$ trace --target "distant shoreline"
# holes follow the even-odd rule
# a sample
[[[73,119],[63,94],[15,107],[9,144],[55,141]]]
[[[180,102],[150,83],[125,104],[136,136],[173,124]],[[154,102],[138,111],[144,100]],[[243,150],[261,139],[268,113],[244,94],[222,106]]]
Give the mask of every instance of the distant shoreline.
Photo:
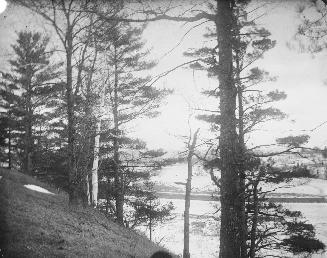
[[[327,198],[322,196],[321,197],[317,196],[304,196],[294,197],[295,194],[288,194],[294,196],[290,197],[269,197],[268,200],[272,202],[289,203],[327,203]],[[184,198],[184,193],[178,192],[157,192],[156,194],[159,198],[164,199],[179,199],[183,200]],[[212,196],[208,194],[204,193],[193,193],[195,194],[191,194],[191,200],[207,201],[211,201],[219,200],[219,196],[214,200]],[[280,195],[289,195],[287,194],[278,194]]]

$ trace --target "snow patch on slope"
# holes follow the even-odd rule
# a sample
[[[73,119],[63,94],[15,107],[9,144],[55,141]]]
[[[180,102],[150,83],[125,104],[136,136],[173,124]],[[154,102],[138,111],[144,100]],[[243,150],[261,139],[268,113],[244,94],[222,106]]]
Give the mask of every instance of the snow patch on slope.
[[[44,193],[49,194],[55,194],[39,186],[28,184],[29,185],[24,185],[24,187],[28,188],[28,189]]]

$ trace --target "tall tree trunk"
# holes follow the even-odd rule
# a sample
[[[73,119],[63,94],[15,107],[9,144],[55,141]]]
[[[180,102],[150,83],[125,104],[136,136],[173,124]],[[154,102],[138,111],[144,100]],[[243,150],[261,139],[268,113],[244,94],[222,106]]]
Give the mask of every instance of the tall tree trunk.
[[[250,258],[255,258],[256,248],[257,229],[258,221],[259,204],[258,193],[258,184],[260,179],[260,175],[259,175],[257,180],[253,183],[253,206],[254,208],[252,222],[252,226],[250,234],[250,249],[249,254],[250,252]]]
[[[239,219],[242,208],[240,201],[240,183],[237,162],[238,146],[238,137],[236,131],[236,119],[235,115],[236,105],[236,97],[237,91],[233,79],[232,31],[233,25],[233,0],[217,0],[217,17],[216,22],[218,46],[219,50],[219,63],[218,68],[220,96],[220,109],[221,115],[219,144],[220,154],[221,186],[220,192],[221,208],[220,246],[219,258],[236,258],[240,257],[240,232],[241,228]]]
[[[12,160],[11,145],[11,128],[9,125],[8,132],[8,168],[11,169],[12,167]]]
[[[110,181],[108,180],[106,187],[106,215],[108,215],[109,211],[110,194],[111,192]]]
[[[195,147],[197,139],[197,135],[199,131],[199,129],[193,134],[192,144],[188,146],[188,155],[187,159],[188,165],[188,175],[186,184],[185,199],[184,223],[184,241],[183,258],[190,258],[189,239],[189,216],[191,191],[192,171],[193,169],[192,158],[194,154]]]
[[[87,204],[90,205],[92,204],[91,196],[90,183],[89,176],[87,172],[86,174],[86,179],[85,177],[86,183],[86,192]]]
[[[91,195],[92,205],[95,207],[97,207],[98,195],[98,171],[99,159],[100,139],[101,122],[101,118],[99,118],[98,122],[97,120],[96,130],[95,134],[96,133],[94,141],[94,156],[92,168],[92,175],[91,179],[92,183],[92,197]]]
[[[244,125],[243,121],[244,117],[243,98],[243,90],[240,85],[238,88],[238,106],[239,114],[238,118],[239,122],[239,153],[240,151],[239,158],[239,163],[240,189],[240,203],[241,207],[240,216],[240,224],[241,228],[240,233],[241,257],[247,257],[247,244],[246,244],[248,232],[247,225],[247,219],[245,206],[246,200],[245,194],[246,194],[245,180],[246,176],[244,165],[245,157],[245,152],[244,129]]]
[[[113,107],[114,137],[113,141],[114,157],[114,168],[115,190],[116,213],[117,222],[122,225],[123,225],[123,219],[124,221],[123,214],[123,210],[124,198],[122,177],[120,169],[120,165],[119,144],[119,137],[118,110],[118,101],[119,103],[118,96],[118,70],[116,62],[115,61],[114,74],[115,78],[114,79],[114,100]],[[116,49],[115,51],[115,59],[116,57]]]
[[[101,121],[101,110],[104,105],[105,99],[105,90],[102,94],[100,103],[99,108],[99,115],[100,115],[97,119],[95,131],[94,146],[93,165],[92,163],[91,179],[92,185],[91,202],[93,206],[93,207],[97,207],[98,199],[98,171],[99,161],[100,141]],[[94,70],[95,64],[97,57],[97,49],[96,51],[92,66],[92,71]],[[91,83],[92,78],[94,73],[90,74],[89,82]]]
[[[24,173],[27,173],[28,175],[32,175],[32,161],[31,157],[32,153],[32,113],[32,105],[31,101],[32,101],[31,95],[31,91],[32,71],[30,71],[27,79],[26,92],[27,96],[26,97],[26,114],[25,135],[25,140],[24,167]],[[30,69],[29,66],[28,69]]]
[[[95,64],[97,57],[97,52],[95,49],[95,54],[91,66],[88,70],[87,76],[86,91],[86,97],[84,105],[84,113],[85,119],[84,130],[83,134],[85,138],[83,145],[82,153],[82,166],[81,171],[84,171],[86,183],[86,189],[87,205],[93,205],[93,197],[96,196],[95,205],[96,207],[97,199],[97,191],[98,187],[97,170],[98,162],[96,162],[96,179],[94,176],[93,167],[95,163],[94,160],[98,160],[98,154],[97,157],[93,156],[93,162],[92,167],[90,172],[91,156],[92,158],[91,152],[92,138],[94,131],[92,124],[93,122],[92,118],[94,117],[92,111],[92,86]],[[79,73],[82,74],[82,68],[84,64],[85,59],[83,57],[81,64],[79,68]],[[101,129],[96,129],[98,128],[98,122],[95,129],[96,137]],[[99,145],[99,138],[97,143],[95,138],[94,146],[96,144]],[[83,51],[83,55],[85,54],[87,45],[86,45]],[[96,195],[93,195],[94,190],[96,191]],[[92,183],[90,181],[90,174],[91,176]],[[81,79],[79,84],[82,84]],[[98,145],[97,149],[97,151],[99,147]],[[90,195],[92,191],[92,196]],[[96,152],[96,148],[94,151]]]
[[[73,71],[72,62],[73,48],[72,27],[68,26],[66,37],[66,74],[67,78],[66,85],[66,92],[67,112],[67,116],[68,126],[67,124],[68,132],[68,159],[69,193],[69,205],[82,205],[82,198],[80,190],[81,178],[78,177],[75,159],[75,153],[74,148],[75,146],[74,109],[73,80]]]
[[[239,50],[241,41],[240,36],[239,25],[236,19],[235,25],[236,23],[236,31],[237,43],[235,51],[236,55],[235,56],[236,71],[235,77],[237,86],[238,106],[238,122],[239,144],[239,164],[240,187],[240,202],[241,206],[240,221],[241,227],[240,234],[241,256],[243,258],[247,257],[247,238],[248,232],[246,211],[245,207],[246,201],[245,193],[246,195],[245,182],[246,174],[244,165],[245,159],[246,149],[244,137],[244,118],[243,95],[243,89],[240,78],[241,69],[240,60],[240,52]],[[240,16],[239,15],[239,11],[237,9],[236,17]]]
[[[151,214],[152,206],[152,202],[150,199],[150,206],[149,221],[149,231],[150,241],[152,241],[152,218]]]

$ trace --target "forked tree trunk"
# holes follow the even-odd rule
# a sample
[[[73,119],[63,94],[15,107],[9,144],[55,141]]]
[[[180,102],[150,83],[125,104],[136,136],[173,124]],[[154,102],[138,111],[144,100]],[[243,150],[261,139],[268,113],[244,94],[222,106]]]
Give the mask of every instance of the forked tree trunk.
[[[192,158],[194,154],[195,147],[197,139],[197,135],[200,129],[196,129],[198,130],[194,133],[191,145],[188,146],[188,155],[187,159],[188,165],[188,175],[186,184],[185,199],[184,223],[184,241],[183,258],[190,258],[189,236],[189,217],[191,190],[192,173],[193,169]]]
[[[217,0],[217,15],[216,24],[219,53],[218,76],[219,80],[220,100],[220,134],[219,141],[220,159],[221,181],[220,197],[221,205],[220,249],[219,258],[239,258],[241,253],[240,236],[241,227],[240,221],[242,206],[240,200],[240,183],[237,163],[238,143],[238,137],[236,131],[236,118],[235,116],[237,91],[233,79],[233,62],[232,43],[233,13],[232,0]]]

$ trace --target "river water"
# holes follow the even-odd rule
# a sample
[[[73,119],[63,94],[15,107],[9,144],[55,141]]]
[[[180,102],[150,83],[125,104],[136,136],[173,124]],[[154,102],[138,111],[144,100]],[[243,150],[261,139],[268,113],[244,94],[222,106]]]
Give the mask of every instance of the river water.
[[[174,218],[155,227],[153,233],[153,241],[159,243],[170,250],[175,254],[182,255],[183,249],[183,223],[184,201],[183,197],[184,187],[183,182],[185,182],[187,173],[186,164],[179,164],[162,169],[153,179],[157,186],[157,191],[161,192],[160,196],[162,203],[172,201],[175,207],[174,214]],[[218,216],[214,213],[219,207],[219,203],[210,201],[210,198],[200,198],[201,200],[196,198],[191,201],[190,214],[190,250],[192,258],[211,258],[218,257],[219,243],[219,223],[214,219]],[[316,227],[316,237],[327,245],[327,203],[298,203],[284,203],[285,207],[294,210],[301,211],[304,217]],[[284,192],[282,188],[278,194],[291,194],[297,197],[306,196],[313,196],[326,197],[327,189],[327,180],[314,180],[309,182],[297,182],[293,188],[287,188]],[[193,186],[193,193],[200,195],[209,195],[215,188],[210,179],[199,166],[195,170],[192,182]],[[327,257],[327,253],[322,254],[314,254],[311,258],[320,258]],[[145,228],[138,228],[148,235],[148,230]],[[175,198],[168,198],[173,194]]]
[[[190,250],[192,258],[200,258],[204,257],[211,258],[218,257],[219,243],[219,224],[215,219],[215,213],[217,204],[213,202],[195,200],[191,202],[190,215]],[[161,199],[162,202],[172,201],[176,208],[174,212],[175,218],[158,226],[155,227],[153,233],[153,241],[158,243],[172,251],[172,252],[181,256],[183,249],[183,222],[184,200],[172,199],[174,200],[165,199]],[[316,227],[316,237],[327,245],[327,203],[288,203],[284,205],[289,209],[301,211],[305,218]],[[327,253],[322,254],[315,254],[310,257],[312,258],[323,258],[327,257]],[[141,230],[148,234],[147,229],[143,228]],[[303,256],[295,256],[298,257],[305,257]]]

